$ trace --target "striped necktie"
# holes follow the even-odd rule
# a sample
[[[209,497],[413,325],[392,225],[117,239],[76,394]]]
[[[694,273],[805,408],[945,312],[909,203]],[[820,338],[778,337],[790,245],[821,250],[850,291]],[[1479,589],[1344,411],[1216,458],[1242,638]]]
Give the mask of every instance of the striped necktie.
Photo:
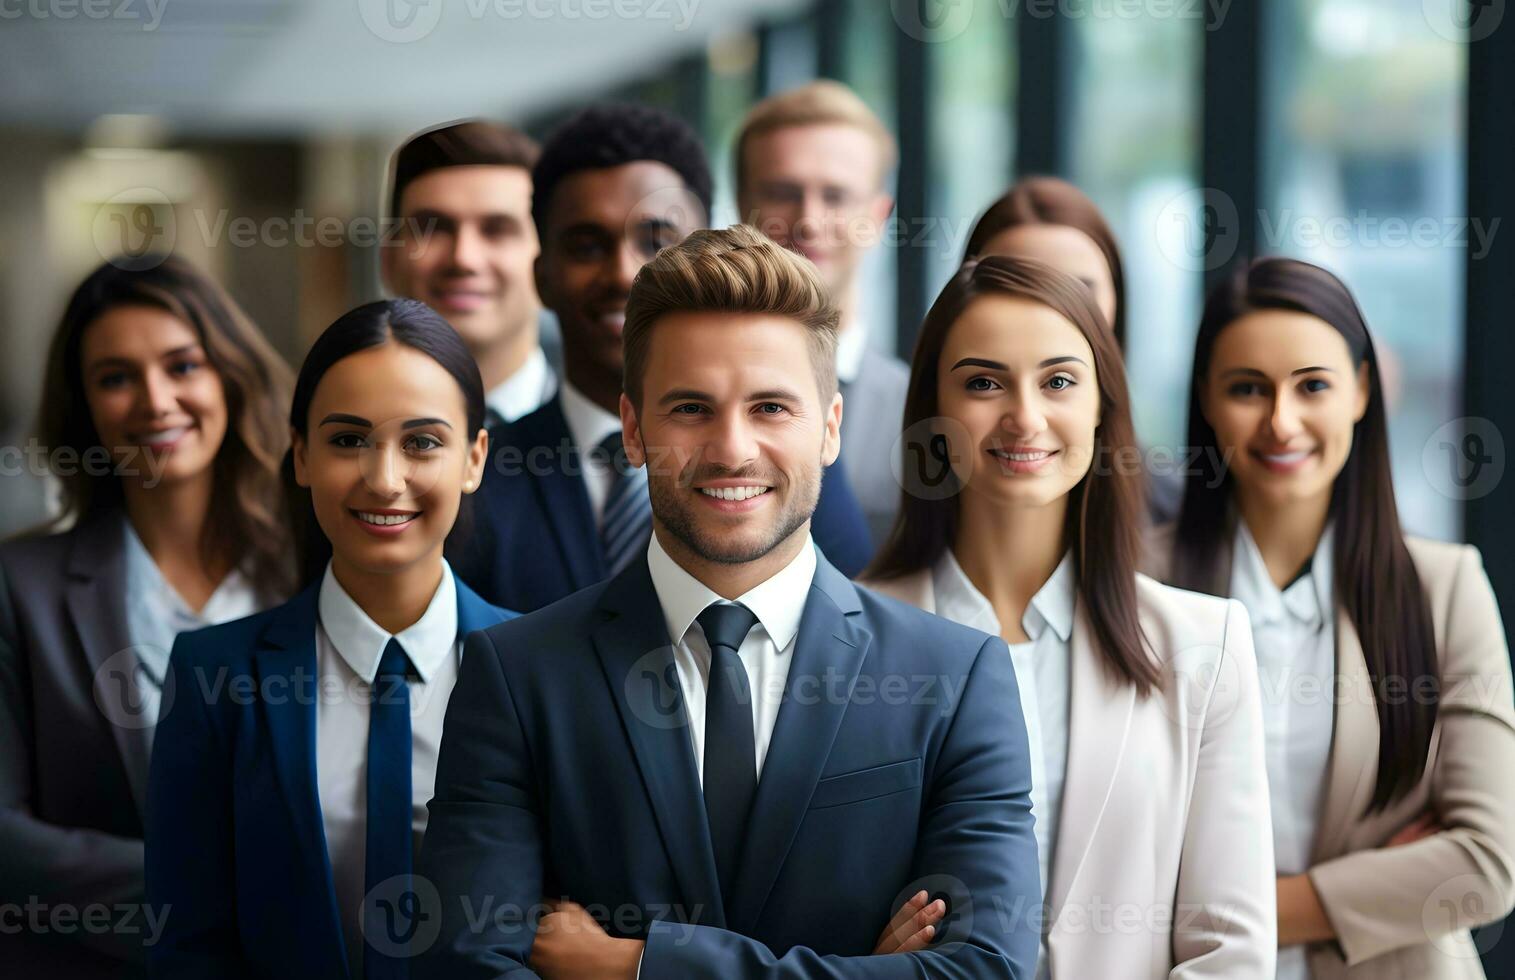
[[[600,521],[600,539],[607,567],[611,575],[619,573],[644,549],[650,536],[652,511],[648,494],[646,469],[630,467],[624,457],[621,433],[617,432],[603,439],[598,448],[614,473]]]

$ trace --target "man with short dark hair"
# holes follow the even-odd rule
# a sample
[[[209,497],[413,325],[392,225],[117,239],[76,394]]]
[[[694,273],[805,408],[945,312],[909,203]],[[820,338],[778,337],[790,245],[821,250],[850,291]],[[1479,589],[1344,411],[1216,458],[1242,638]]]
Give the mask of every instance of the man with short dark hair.
[[[381,247],[381,272],[387,288],[396,295],[421,300],[443,315],[464,339],[477,360],[486,389],[487,423],[491,428],[530,413],[551,398],[557,387],[552,355],[543,349],[532,266],[538,252],[537,234],[531,218],[532,170],[540,151],[533,139],[507,126],[483,120],[468,120],[423,131],[410,138],[394,155],[389,206],[391,219],[398,222],[398,235]]]
[[[833,376],[837,317],[813,266],[745,227],[699,232],[655,257],[638,276],[626,308],[627,393],[619,396],[621,435],[632,467],[645,468],[654,536],[616,577],[523,618],[471,635],[449,712],[418,875],[436,891],[439,936],[417,974],[430,977],[783,978],[1030,978],[1038,953],[1039,868],[1031,817],[1029,752],[1013,668],[1004,642],[855,587],[819,554],[810,534],[824,470],[839,452],[842,405]]]

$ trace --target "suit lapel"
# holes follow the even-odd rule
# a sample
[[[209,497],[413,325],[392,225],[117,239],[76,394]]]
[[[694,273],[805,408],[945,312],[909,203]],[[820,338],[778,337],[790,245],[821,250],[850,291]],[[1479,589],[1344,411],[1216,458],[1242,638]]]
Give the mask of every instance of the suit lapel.
[[[126,583],[124,529],[119,511],[96,517],[73,532],[73,544],[69,559],[65,601],[92,678],[97,704],[112,706],[104,717],[117,747],[139,817],[143,815],[150,750],[150,736],[157,719],[145,717],[140,666],[132,647],[125,606]]]
[[[552,453],[544,470],[530,481],[538,501],[538,508],[557,543],[575,591],[603,581],[607,574],[598,529],[585,485],[583,454],[573,443],[559,396],[528,418],[530,423],[522,426],[522,442],[529,462],[533,447],[548,447]]]
[[[1336,696],[1331,749],[1322,815],[1313,846],[1312,862],[1319,862],[1345,853],[1348,834],[1365,811],[1376,784],[1380,731],[1375,699],[1360,639],[1346,611],[1338,605],[1335,611],[1336,671],[1340,695]]]
[[[277,702],[260,701],[258,706],[267,724],[277,776],[306,867],[325,870],[320,881],[328,893],[333,928],[339,930],[331,870],[319,797],[316,757],[316,699],[312,697],[286,697]],[[302,676],[311,677],[319,690],[319,666],[316,647],[318,580],[281,608],[270,620],[259,639],[253,659],[260,690],[300,689],[292,680]]]
[[[672,648],[646,561],[638,559],[608,584],[600,605],[608,618],[593,629],[592,640],[639,768],[685,907],[702,907],[712,911],[702,924],[725,928],[726,921],[698,774]]]
[[[797,635],[784,695],[752,808],[728,921],[736,931],[751,934],[797,833],[840,726],[871,641],[871,635],[857,620],[861,609],[855,587],[818,554],[818,562]],[[798,701],[793,695],[796,682],[807,678],[806,683],[824,677],[839,677],[840,685],[825,684],[826,696]]]
[[[1049,875],[1050,881],[1044,885],[1054,925],[1076,883],[1108,805],[1113,784],[1126,748],[1135,700],[1135,686],[1119,682],[1103,664],[1101,649],[1093,634],[1083,603],[1077,604],[1070,652],[1071,660],[1070,709],[1067,775],[1060,815],[1050,818],[1059,820],[1058,840]]]

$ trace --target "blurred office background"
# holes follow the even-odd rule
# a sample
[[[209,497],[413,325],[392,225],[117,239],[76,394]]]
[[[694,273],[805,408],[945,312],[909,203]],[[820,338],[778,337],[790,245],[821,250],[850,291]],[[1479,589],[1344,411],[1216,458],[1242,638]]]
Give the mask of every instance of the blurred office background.
[[[376,258],[388,157],[402,137],[423,126],[474,114],[511,121],[538,135],[588,100],[627,98],[677,111],[705,134],[719,182],[717,224],[733,221],[730,144],[736,122],[756,98],[821,75],[849,82],[897,130],[902,146],[895,229],[867,267],[867,321],[877,344],[906,356],[921,314],[958,261],[974,217],[1019,173],[1056,173],[1076,181],[1106,211],[1123,243],[1128,286],[1129,366],[1141,438],[1150,447],[1182,444],[1191,345],[1204,287],[1239,257],[1268,252],[1298,255],[1337,270],[1357,293],[1389,365],[1395,474],[1405,522],[1414,532],[1480,544],[1509,617],[1515,614],[1515,501],[1499,437],[1515,423],[1506,372],[1515,366],[1512,230],[1499,226],[1512,207],[1515,20],[1498,0],[706,0],[0,0],[0,446],[23,446],[32,432],[44,346],[72,286],[100,260],[123,249],[173,248],[219,277],[293,363],[311,337],[340,311],[379,294]],[[0,478],[0,534],[44,518],[47,493],[33,473]],[[1480,473],[1466,468],[1477,454],[1493,458]],[[1507,962],[1490,976],[1515,976]]]

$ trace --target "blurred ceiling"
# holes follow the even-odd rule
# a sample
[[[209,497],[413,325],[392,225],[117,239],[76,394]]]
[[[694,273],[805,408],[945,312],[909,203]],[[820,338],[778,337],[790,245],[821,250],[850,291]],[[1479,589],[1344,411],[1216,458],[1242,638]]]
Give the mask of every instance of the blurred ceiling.
[[[175,132],[220,135],[299,136],[319,131],[390,133],[464,115],[487,114],[514,120],[628,82],[677,54],[701,50],[710,39],[798,11],[807,0],[0,0],[0,123],[76,132],[105,113],[160,116]]]

